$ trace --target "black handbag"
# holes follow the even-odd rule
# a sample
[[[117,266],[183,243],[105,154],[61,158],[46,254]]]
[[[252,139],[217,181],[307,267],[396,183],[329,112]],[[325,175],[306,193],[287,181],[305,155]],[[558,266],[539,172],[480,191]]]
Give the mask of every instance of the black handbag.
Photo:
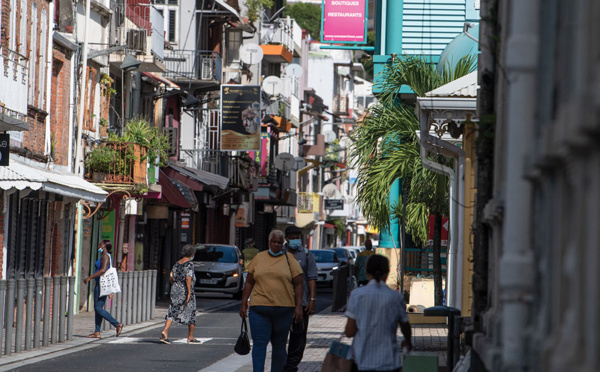
[[[242,318],[241,332],[238,338],[234,347],[235,352],[240,355],[246,355],[250,352],[251,348],[250,346],[250,342],[247,331],[247,323],[245,318]]]

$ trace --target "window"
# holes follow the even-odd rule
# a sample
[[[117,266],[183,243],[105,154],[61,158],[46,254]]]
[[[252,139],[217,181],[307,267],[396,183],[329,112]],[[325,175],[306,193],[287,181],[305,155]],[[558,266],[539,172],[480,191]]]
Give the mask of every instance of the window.
[[[242,44],[242,30],[229,30],[227,33],[227,38],[226,61],[226,65],[228,66],[235,62],[239,61],[240,57],[239,56],[239,50]]]
[[[21,0],[20,24],[20,28],[19,43],[18,53],[23,56],[27,56],[27,16],[27,0]]]
[[[47,28],[48,18],[47,14],[46,9],[43,9],[41,17],[40,44],[40,49],[38,54],[40,57],[39,62],[40,68],[39,66],[38,93],[38,105],[41,109],[45,107],[45,87],[46,79],[47,45]]]
[[[37,6],[35,2],[33,2],[31,12],[31,34],[29,56],[29,91],[28,98],[29,104],[33,105],[36,94],[36,80],[37,50]]]
[[[177,27],[178,17],[178,0],[155,0],[155,7],[158,11],[164,18],[164,34],[165,40],[172,44],[178,44],[178,31]]]

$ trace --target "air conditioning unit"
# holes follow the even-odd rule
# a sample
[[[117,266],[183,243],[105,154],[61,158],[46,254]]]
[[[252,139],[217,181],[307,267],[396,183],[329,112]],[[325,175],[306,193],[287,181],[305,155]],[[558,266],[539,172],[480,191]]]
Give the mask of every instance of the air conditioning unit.
[[[143,29],[129,29],[127,32],[127,45],[128,49],[143,52],[145,52],[146,48],[147,36],[147,31]]]
[[[208,57],[204,57],[202,58],[201,67],[201,79],[204,80],[210,80],[214,79],[213,68],[214,64],[214,60],[212,58]]]

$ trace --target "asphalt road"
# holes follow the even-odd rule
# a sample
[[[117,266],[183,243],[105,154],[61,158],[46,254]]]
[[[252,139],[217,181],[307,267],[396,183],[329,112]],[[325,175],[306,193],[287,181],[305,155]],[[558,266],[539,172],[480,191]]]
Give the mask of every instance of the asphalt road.
[[[42,361],[13,369],[11,371],[35,372],[94,371],[199,371],[234,353],[233,348],[240,331],[239,302],[225,296],[221,298],[209,295],[204,301],[202,293],[197,300],[198,308],[202,309],[204,303],[217,304],[222,301],[223,307],[211,312],[203,313],[196,318],[195,337],[204,342],[200,345],[190,345],[186,343],[188,329],[184,326],[172,326],[169,332],[170,346],[158,342],[162,325],[150,330],[124,334],[118,338],[108,338],[92,344],[88,349],[57,357],[50,355]],[[317,313],[331,305],[331,289],[318,288],[317,303]]]

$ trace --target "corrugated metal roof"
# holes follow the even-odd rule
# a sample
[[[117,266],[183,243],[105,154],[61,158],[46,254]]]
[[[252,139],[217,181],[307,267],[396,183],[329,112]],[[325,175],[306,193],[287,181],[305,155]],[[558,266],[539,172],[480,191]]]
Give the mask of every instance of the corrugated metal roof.
[[[34,190],[42,190],[69,197],[79,198],[92,201],[101,202],[105,201],[107,192],[77,176],[71,173],[58,170],[50,170],[31,164],[27,164],[11,158],[9,166],[4,167],[0,167],[0,188],[6,190],[14,188],[20,190],[27,188]]]
[[[171,164],[168,166],[170,167],[186,176],[196,180],[200,182],[209,186],[216,186],[224,190],[228,187],[229,182],[229,178],[225,177],[198,169],[188,167]]]
[[[430,97],[461,97],[476,98],[479,86],[477,83],[477,70],[462,77],[440,87],[426,93],[425,96]]]

